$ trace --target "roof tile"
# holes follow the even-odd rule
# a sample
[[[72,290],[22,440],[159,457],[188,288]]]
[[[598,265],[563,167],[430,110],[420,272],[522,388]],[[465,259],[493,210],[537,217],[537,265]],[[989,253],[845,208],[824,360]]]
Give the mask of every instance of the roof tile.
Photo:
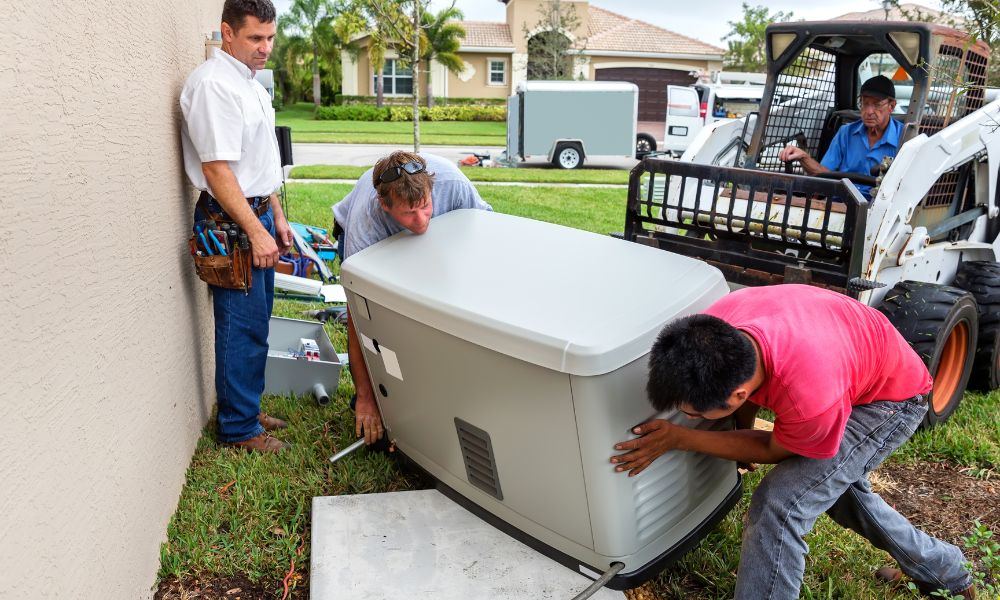
[[[461,46],[474,47],[485,47],[512,48],[513,44],[508,23],[498,22],[472,21],[459,21],[458,23],[465,29],[466,34]]]

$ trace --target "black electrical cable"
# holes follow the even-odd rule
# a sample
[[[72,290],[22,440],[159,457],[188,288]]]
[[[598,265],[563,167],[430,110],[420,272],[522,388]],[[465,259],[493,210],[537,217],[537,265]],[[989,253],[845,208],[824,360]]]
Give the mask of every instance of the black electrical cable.
[[[584,600],[589,598],[599,590],[613,577],[625,567],[624,563],[620,562],[615,562],[610,565],[610,568],[606,571],[586,589],[571,600]]]

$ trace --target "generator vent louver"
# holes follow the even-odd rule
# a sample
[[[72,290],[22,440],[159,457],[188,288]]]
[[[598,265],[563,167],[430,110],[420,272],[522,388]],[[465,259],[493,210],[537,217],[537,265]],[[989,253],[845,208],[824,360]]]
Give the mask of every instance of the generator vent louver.
[[[500,500],[503,498],[489,433],[455,417],[455,424],[468,479],[470,483]]]

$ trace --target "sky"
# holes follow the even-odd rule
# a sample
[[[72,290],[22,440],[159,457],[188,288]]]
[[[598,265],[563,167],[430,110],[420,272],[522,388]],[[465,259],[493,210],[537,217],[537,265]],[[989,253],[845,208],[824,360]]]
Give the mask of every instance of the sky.
[[[725,48],[727,43],[721,39],[732,29],[727,22],[740,20],[742,15],[741,2],[737,0],[701,0],[694,2],[684,2],[677,0],[590,0],[591,4],[634,18]],[[751,6],[761,5],[767,7],[771,14],[779,12],[792,13],[792,20],[824,20],[849,12],[864,11],[881,8],[883,4],[878,0],[840,0],[835,2],[820,0],[809,1],[797,0],[747,0]],[[501,22],[505,20],[505,6],[498,0],[456,0],[456,7],[463,11],[466,20]],[[287,11],[293,0],[273,0],[279,15]],[[451,5],[451,0],[432,0],[432,10],[436,11]],[[919,4],[936,9],[941,7],[937,0],[917,0]]]

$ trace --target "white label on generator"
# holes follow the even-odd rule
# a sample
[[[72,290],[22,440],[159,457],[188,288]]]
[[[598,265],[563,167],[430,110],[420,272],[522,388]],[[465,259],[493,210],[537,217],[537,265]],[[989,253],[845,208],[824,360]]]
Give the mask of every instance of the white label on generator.
[[[380,346],[380,352],[382,356],[385,370],[388,374],[398,379],[403,380],[396,353],[384,346]]]
[[[363,347],[369,351],[374,354],[378,354],[378,351],[375,346],[372,339],[367,337],[363,334],[359,334],[361,338]]]

